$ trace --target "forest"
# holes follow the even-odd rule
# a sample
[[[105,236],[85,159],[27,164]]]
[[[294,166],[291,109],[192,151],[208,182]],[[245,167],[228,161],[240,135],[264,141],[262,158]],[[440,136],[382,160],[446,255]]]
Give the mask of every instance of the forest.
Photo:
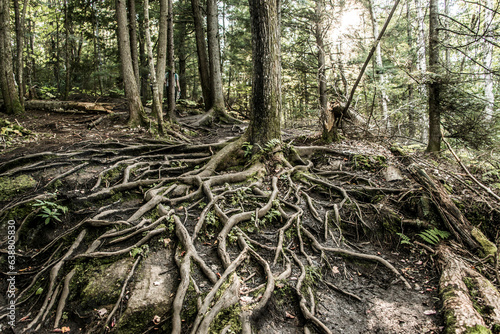
[[[0,331],[4,333],[291,333],[500,333],[500,109],[497,97],[500,90],[500,0],[45,0],[0,0],[0,268]]]

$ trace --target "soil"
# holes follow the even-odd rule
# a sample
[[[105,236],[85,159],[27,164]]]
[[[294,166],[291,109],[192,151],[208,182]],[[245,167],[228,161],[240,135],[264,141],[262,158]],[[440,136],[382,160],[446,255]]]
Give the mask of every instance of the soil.
[[[433,256],[425,249],[415,244],[400,244],[400,240],[387,232],[370,237],[361,232],[359,225],[344,230],[343,238],[347,238],[346,247],[361,253],[377,255],[387,260],[402,273],[413,288],[408,290],[402,281],[381,264],[363,260],[357,260],[338,255],[331,256],[327,265],[310,249],[312,268],[318,268],[316,273],[311,274],[313,281],[309,283],[315,303],[315,315],[334,333],[440,333],[443,327],[438,291],[439,275],[435,268]],[[126,113],[118,111],[110,115],[95,114],[28,111],[25,116],[16,118],[4,115],[0,116],[20,125],[34,132],[34,136],[15,139],[8,145],[4,143],[0,164],[24,156],[43,152],[64,153],[87,148],[91,149],[100,145],[160,143],[147,129],[130,129],[126,127]],[[60,225],[50,223],[37,232],[24,237],[23,244],[31,244],[35,249],[24,248],[19,250],[24,256],[18,259],[18,268],[35,273],[42,263],[33,262],[29,257],[59,235],[72,228],[96,208],[79,202],[71,203],[73,197],[89,194],[100,172],[109,166],[103,163],[86,167],[64,179],[64,183],[58,189],[75,214],[66,219]],[[284,284],[278,285],[265,311],[255,324],[260,333],[303,333],[306,325],[314,332],[318,329],[304,318],[298,305],[298,297],[293,293],[294,285],[301,273],[298,267],[294,266],[291,275]],[[218,125],[215,129],[193,131],[190,138],[193,144],[219,143],[241,134],[245,126]],[[68,316],[63,324],[71,329],[70,333],[88,332],[96,324],[94,317],[91,324],[85,319],[91,310],[79,310],[77,301],[86,297],[75,295],[65,311]],[[346,141],[330,148],[351,154],[376,156],[381,155],[395,159],[387,149],[377,144],[358,141]],[[18,332],[30,321],[22,319],[30,314],[29,319],[33,318],[41,304],[42,296],[17,308],[17,327],[8,327],[5,317],[0,326],[0,332]],[[29,173],[39,184],[29,192],[42,193],[44,184],[69,169],[66,164]],[[125,219],[129,213],[144,204],[139,190],[128,193],[129,199],[115,206],[122,212],[113,219]],[[198,252],[207,256],[207,265],[217,268],[220,262],[216,259],[215,240],[206,230],[205,244],[200,246]],[[381,186],[394,187],[398,184],[407,186],[408,181],[403,180],[390,183],[383,181],[381,171],[358,171],[358,177],[379,178]],[[155,265],[167,271],[177,269],[172,256],[155,259]],[[162,332],[162,326],[155,326],[152,319],[136,319],[142,322],[139,333],[147,331]],[[272,224],[262,229],[260,234],[253,237],[263,242],[276,235]],[[37,333],[52,333],[51,322],[54,316],[52,311]],[[333,230],[333,236],[323,245],[334,248],[342,238],[338,230]],[[364,217],[368,224],[377,224],[377,214],[383,204]],[[304,224],[318,230],[322,227],[310,215],[304,217]],[[331,161],[315,158],[319,166],[334,169]],[[256,275],[247,282],[251,288],[264,282]],[[288,129],[283,132],[290,138],[304,133],[299,130]],[[18,286],[27,286],[29,275],[18,276]],[[201,289],[210,283],[196,270],[193,274],[202,281]],[[323,203],[327,200],[319,195],[313,199],[313,203]],[[182,203],[175,207],[183,219],[188,217],[183,216]],[[104,115],[104,120],[94,127],[90,124]],[[131,285],[131,292],[141,279],[137,276]],[[174,250],[173,241],[176,237],[172,235],[166,243],[172,243],[169,247]],[[3,293],[0,299],[0,306],[7,302]],[[26,198],[30,194],[21,194],[14,201]],[[1,291],[6,291],[5,280],[0,285]],[[243,278],[250,277],[252,270],[250,265],[248,272]],[[156,241],[149,251],[155,254]],[[160,324],[170,321],[164,315]],[[228,250],[237,256],[235,247]],[[194,211],[193,215],[199,215],[201,210]],[[6,273],[6,268],[2,263],[2,272]],[[355,223],[346,219],[346,225]],[[109,305],[93,305],[104,307],[110,309]],[[309,134],[315,129],[307,129]],[[194,226],[193,221],[186,226]],[[24,217],[15,217],[16,221]]]

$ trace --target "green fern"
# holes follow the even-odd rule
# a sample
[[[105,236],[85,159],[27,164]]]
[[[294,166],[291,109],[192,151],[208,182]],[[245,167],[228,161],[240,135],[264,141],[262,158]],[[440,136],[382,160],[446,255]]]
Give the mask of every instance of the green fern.
[[[432,228],[434,229],[428,229],[418,234],[417,235],[421,237],[424,241],[432,245],[436,245],[439,241],[444,240],[450,237],[450,233],[446,231],[439,230],[436,228]]]
[[[400,237],[401,241],[400,239],[400,244],[411,244],[410,238],[402,233],[395,233]]]

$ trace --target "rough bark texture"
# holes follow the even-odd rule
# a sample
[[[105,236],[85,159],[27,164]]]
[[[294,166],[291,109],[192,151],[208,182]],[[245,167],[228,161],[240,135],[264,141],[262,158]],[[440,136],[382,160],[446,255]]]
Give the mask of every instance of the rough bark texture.
[[[175,75],[174,48],[173,20],[173,7],[172,0],[168,0],[168,6],[167,29],[167,45],[168,61],[169,75],[168,80],[169,84],[167,89],[168,109],[167,113],[167,117],[170,121],[175,120],[175,81],[174,83]]]
[[[121,65],[124,85],[125,93],[128,102],[129,114],[129,126],[135,127],[140,126],[145,124],[145,116],[144,109],[141,102],[138,88],[136,83],[133,69],[129,36],[127,25],[127,14],[125,0],[116,0],[117,30],[117,36],[119,45]]]
[[[140,82],[139,65],[139,59],[137,46],[138,46],[137,32],[136,15],[135,0],[128,0],[129,26],[130,43],[131,49],[131,53],[133,68],[137,86],[139,91],[141,86]]]
[[[213,103],[212,107],[217,115],[223,114],[225,109],[222,80],[220,54],[218,13],[216,0],[207,0],[207,34],[209,58],[210,76],[210,87],[212,95]]]
[[[493,87],[493,76],[491,72],[492,66],[493,45],[488,42],[484,42],[484,65],[489,71],[484,75],[485,85],[484,87],[485,93],[486,106],[484,111],[486,119],[490,121],[493,117],[495,97]],[[485,17],[485,35],[491,38],[488,39],[494,40],[490,26],[492,22],[493,15],[494,5],[492,0],[486,0]]]
[[[167,22],[168,14],[168,5],[167,0],[160,0],[160,7],[159,26],[157,50],[157,60],[156,75],[158,83],[159,93],[159,100],[162,106],[163,105],[164,89],[166,83],[165,78],[167,58],[167,44],[168,26]]]
[[[386,128],[390,128],[390,122],[389,117],[388,104],[389,100],[384,86],[386,83],[386,78],[384,73],[382,57],[380,43],[377,43],[375,52],[375,56],[376,72],[378,76],[380,85],[379,89],[380,95],[380,100],[382,108],[382,112],[385,120]],[[373,1],[369,0],[368,3],[372,24],[373,35],[375,40],[379,34],[378,22],[373,6]]]
[[[23,53],[24,45],[24,28],[26,12],[27,4],[27,0],[24,0],[23,8],[21,14],[19,7],[19,0],[14,0],[15,20],[16,42],[17,53],[16,62],[16,66],[17,70],[16,74],[19,90],[20,102],[24,105],[25,86],[24,81],[23,75],[24,63]]]
[[[426,151],[431,152],[439,152],[441,145],[441,132],[440,127],[441,113],[439,104],[440,96],[440,78],[438,77],[439,57],[439,28],[439,15],[438,0],[431,0],[430,5],[429,32],[429,69],[435,75],[430,80],[428,88],[429,94],[428,102],[429,116],[429,136],[428,145]]]
[[[496,325],[500,325],[500,293],[485,277],[465,263],[452,252],[449,247],[442,245],[438,248],[438,262],[441,272],[441,276],[439,286],[443,304],[444,317],[446,327],[444,333],[450,334],[473,333],[492,333],[486,328]]]
[[[198,60],[198,66],[200,77],[202,92],[204,100],[205,106],[205,110],[208,110],[212,107],[213,103],[210,90],[210,77],[208,64],[209,64],[208,60],[206,43],[205,39],[203,19],[201,12],[199,0],[191,0],[195,30],[197,50]]]
[[[281,61],[280,56],[281,52],[280,41],[280,0],[249,0],[251,17],[252,31],[253,71],[253,76],[251,121],[248,130],[250,143],[266,143],[272,139],[280,138],[281,130],[280,118],[281,110]]]
[[[0,3],[0,78],[1,86],[5,109],[6,113],[13,114],[23,113],[24,109],[21,103],[14,78],[14,74],[12,60],[10,26],[9,1],[3,0]]]
[[[319,97],[320,119],[322,130],[322,137],[325,142],[328,143],[338,140],[338,136],[335,115],[328,108],[328,99],[327,88],[326,69],[324,37],[323,18],[324,0],[316,0],[316,27],[315,35],[318,52],[318,89]]]
[[[156,75],[153,56],[152,45],[149,27],[149,0],[144,0],[145,29],[146,45],[148,56],[148,62],[153,93],[153,114],[155,114],[158,124],[158,132],[162,135],[164,134],[163,117],[162,105],[160,101],[159,84],[158,79]]]

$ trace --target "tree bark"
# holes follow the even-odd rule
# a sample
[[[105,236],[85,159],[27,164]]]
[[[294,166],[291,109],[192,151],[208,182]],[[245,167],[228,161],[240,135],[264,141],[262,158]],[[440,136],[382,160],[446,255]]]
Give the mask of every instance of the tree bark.
[[[484,76],[485,85],[484,88],[485,94],[486,106],[484,111],[486,120],[491,121],[494,115],[494,106],[495,98],[493,88],[493,77],[491,71],[492,67],[493,51],[493,44],[486,42],[484,44],[484,66],[488,69]],[[496,38],[492,36],[492,27],[493,13],[494,7],[493,0],[486,0],[486,5],[484,19],[485,20],[484,27],[484,32],[485,36],[491,37],[489,39],[493,40]]]
[[[385,89],[386,79],[384,72],[384,68],[382,59],[380,43],[377,43],[375,51],[375,55],[376,73],[379,79],[379,85],[380,98],[382,109],[383,116],[385,120],[386,125],[386,129],[390,129],[390,121],[389,117],[388,104],[389,100]],[[376,39],[379,34],[378,22],[373,6],[373,0],[368,0],[368,5],[371,19],[372,23],[372,27],[374,39]]]
[[[164,132],[163,119],[162,105],[160,102],[159,85],[156,74],[155,70],[151,39],[149,25],[149,0],[144,0],[144,7],[145,29],[146,46],[148,57],[148,62],[151,82],[152,86],[153,102],[153,113],[156,117],[158,124],[158,131],[160,135],[164,135],[165,131]]]
[[[272,139],[280,139],[281,133],[280,117],[281,113],[281,56],[280,33],[280,0],[249,0],[251,20],[253,65],[253,77],[251,111],[251,118],[248,130],[249,140],[252,144],[259,144],[264,145]]]
[[[0,79],[2,94],[4,101],[5,110],[7,114],[16,114],[23,113],[24,109],[19,97],[14,77],[14,73],[12,61],[11,39],[10,30],[10,21],[9,6],[10,2],[6,0],[1,0],[0,5]]]
[[[16,66],[17,70],[16,74],[19,93],[20,99],[21,104],[24,105],[25,87],[23,72],[24,68],[24,60],[23,53],[24,47],[24,29],[26,13],[27,5],[28,1],[24,0],[22,11],[21,14],[19,7],[19,0],[14,0],[15,20],[16,42],[17,53],[16,62]]]
[[[426,56],[427,50],[425,42],[426,41],[425,28],[425,12],[424,8],[421,3],[422,0],[415,0],[415,4],[417,12],[417,17],[418,31],[416,35],[417,37],[417,68],[421,74],[420,78],[421,82],[419,86],[420,94],[422,97],[422,104],[423,116],[421,120],[422,135],[421,138],[425,143],[428,139],[428,117],[427,112],[428,92],[428,88],[426,82],[428,80],[427,69],[427,58]]]
[[[119,45],[121,65],[125,92],[128,104],[129,112],[129,118],[128,122],[129,126],[134,127],[141,126],[146,124],[146,116],[141,102],[138,88],[135,79],[132,62],[129,35],[127,25],[127,14],[125,0],[116,0],[117,30],[117,36]]]
[[[173,20],[173,7],[172,0],[168,0],[168,4],[167,33],[167,41],[168,63],[169,72],[168,83],[169,81],[167,95],[168,93],[168,107],[167,116],[169,121],[173,121],[176,119],[175,114],[175,84],[176,86],[175,77],[174,47]]]
[[[315,20],[316,18],[315,33],[316,43],[318,50],[318,88],[319,98],[320,120],[322,128],[322,138],[327,144],[338,140],[338,136],[335,115],[328,110],[328,101],[327,86],[326,71],[325,48],[323,34],[324,36],[323,20],[324,0],[316,0],[316,11]]]
[[[433,75],[428,85],[429,98],[428,99],[429,121],[429,136],[428,145],[426,151],[436,153],[440,151],[441,147],[441,132],[440,128],[441,112],[439,104],[440,100],[440,91],[441,87],[440,80],[442,80],[438,77],[439,67],[439,29],[439,13],[438,0],[430,0],[429,33],[429,68]]]
[[[207,0],[207,29],[208,51],[209,57],[210,79],[210,88],[212,95],[212,99],[213,103],[212,108],[214,111],[216,117],[224,115],[225,107],[224,101],[221,68],[220,52],[219,31],[217,0]]]
[[[201,13],[199,0],[191,0],[195,30],[198,60],[198,66],[203,97],[205,105],[205,110],[210,110],[213,104],[212,95],[210,91],[210,81],[209,66],[204,30],[203,18]]]
[[[138,89],[140,91],[141,84],[140,82],[139,65],[138,46],[137,29],[136,20],[137,22],[136,13],[136,7],[135,0],[128,0],[129,25],[129,29],[131,52],[132,62],[134,73],[135,78]]]
[[[72,44],[70,41],[70,21],[68,9],[68,4],[67,0],[64,0],[64,18],[65,40],[65,83],[64,96],[64,100],[67,100],[71,89],[71,52]]]
[[[156,75],[158,83],[159,95],[159,100],[161,104],[161,109],[163,109],[163,102],[164,88],[166,83],[165,78],[167,58],[167,45],[168,25],[167,21],[168,17],[168,5],[167,0],[160,0],[160,9],[159,26],[159,30],[157,48],[157,64]]]

